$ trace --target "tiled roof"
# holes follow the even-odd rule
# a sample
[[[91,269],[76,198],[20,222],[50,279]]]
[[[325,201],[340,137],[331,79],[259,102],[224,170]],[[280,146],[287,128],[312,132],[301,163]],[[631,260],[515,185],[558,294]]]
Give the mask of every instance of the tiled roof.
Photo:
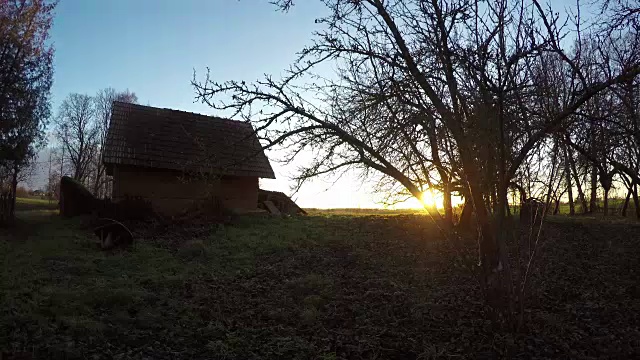
[[[275,178],[272,168],[259,143],[252,126],[248,123],[169,109],[163,109],[114,101],[111,119],[103,156],[103,161],[108,168],[115,164],[194,172],[216,173],[221,175],[254,176],[265,178]]]

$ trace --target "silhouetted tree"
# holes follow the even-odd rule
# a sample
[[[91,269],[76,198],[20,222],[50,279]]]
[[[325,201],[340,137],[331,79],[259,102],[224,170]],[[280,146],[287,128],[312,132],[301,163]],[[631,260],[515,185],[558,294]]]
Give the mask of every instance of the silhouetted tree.
[[[63,148],[64,152],[68,157],[72,170],[73,178],[82,183],[87,183],[90,171],[96,154],[98,150],[99,130],[95,120],[95,115],[96,111],[92,97],[86,95],[73,93],[69,95],[60,106],[58,114],[55,120],[55,133]]]
[[[215,109],[233,111],[236,116],[253,122],[266,147],[279,146],[289,150],[292,157],[307,150],[316,155],[297,178],[301,182],[315,176],[357,168],[364,174],[375,174],[397,185],[400,195],[410,194],[418,199],[428,187],[442,189],[447,197],[455,184],[473,210],[477,226],[478,261],[484,292],[489,305],[497,312],[512,317],[523,305],[523,293],[530,270],[530,260],[522,270],[511,267],[506,243],[509,231],[506,209],[508,189],[512,181],[522,177],[522,165],[551,134],[561,131],[578,119],[573,115],[590,99],[613,86],[635,78],[640,72],[639,63],[604,75],[596,80],[585,78],[579,50],[562,48],[564,33],[569,30],[554,12],[541,6],[538,1],[513,1],[503,0],[479,3],[471,0],[430,1],[330,0],[324,2],[332,13],[316,21],[324,27],[315,36],[312,45],[302,50],[299,59],[282,79],[268,77],[251,84],[240,81],[193,80],[199,99]],[[565,96],[560,102],[552,86],[553,76],[567,76]],[[451,220],[431,212],[445,230],[451,229]],[[332,75],[316,71],[319,66],[328,62],[335,71]],[[553,59],[561,71],[549,73],[547,66]]]

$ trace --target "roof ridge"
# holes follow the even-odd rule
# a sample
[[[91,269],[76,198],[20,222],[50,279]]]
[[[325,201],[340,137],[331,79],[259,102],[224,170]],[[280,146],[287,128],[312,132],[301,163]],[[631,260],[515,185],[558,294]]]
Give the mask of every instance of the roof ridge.
[[[122,105],[139,107],[148,109],[159,110],[177,113],[188,114],[194,115],[199,117],[203,117],[230,122],[237,124],[242,124],[251,126],[253,128],[252,124],[250,122],[241,120],[236,120],[217,116],[213,115],[208,115],[182,110],[167,108],[162,108],[145,105],[114,100],[113,103],[118,103]]]

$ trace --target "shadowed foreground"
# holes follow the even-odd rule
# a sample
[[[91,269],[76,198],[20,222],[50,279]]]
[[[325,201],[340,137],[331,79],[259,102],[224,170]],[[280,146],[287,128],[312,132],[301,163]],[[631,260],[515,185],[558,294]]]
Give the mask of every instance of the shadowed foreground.
[[[22,229],[0,242],[3,263],[0,298],[0,350],[29,353],[37,357],[100,358],[208,358],[241,359],[273,358],[324,359],[347,358],[425,358],[461,356],[471,358],[510,357],[514,358],[549,357],[591,358],[600,356],[626,358],[640,356],[640,291],[637,280],[639,265],[638,226],[589,221],[551,220],[545,233],[550,237],[541,250],[540,269],[533,277],[535,292],[531,297],[527,330],[515,335],[493,332],[484,315],[476,282],[459,263],[453,261],[453,252],[425,215],[375,216],[314,216],[286,219],[262,219],[211,229],[211,234],[187,241],[175,238],[138,241],[132,249],[107,253],[98,250],[92,236],[75,221],[61,219],[46,212],[31,211],[22,215]]]

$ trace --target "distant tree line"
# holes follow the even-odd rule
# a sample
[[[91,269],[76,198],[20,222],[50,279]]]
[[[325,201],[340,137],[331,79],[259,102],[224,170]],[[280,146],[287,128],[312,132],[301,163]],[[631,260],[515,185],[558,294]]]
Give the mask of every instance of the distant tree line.
[[[376,190],[398,200],[411,196],[420,199],[425,189],[438,189],[444,196],[444,213],[430,212],[452,241],[473,236],[477,244],[477,269],[486,301],[493,311],[493,319],[509,319],[509,324],[522,325],[526,290],[535,252],[535,245],[521,253],[518,232],[513,229],[513,195],[519,203],[528,204],[534,196],[546,204],[545,211],[556,211],[561,198],[567,198],[571,213],[597,211],[597,191],[603,191],[603,213],[609,213],[609,193],[616,184],[626,192],[625,212],[632,200],[639,217],[638,191],[640,163],[640,41],[639,30],[640,1],[628,0],[579,2],[564,14],[537,0],[428,0],[387,1],[379,0],[324,0],[329,14],[316,20],[320,29],[281,79],[269,76],[255,82],[194,77],[193,84],[200,100],[213,108],[234,113],[238,117],[252,122],[266,148],[277,147],[289,152],[284,160],[290,161],[303,151],[315,156],[297,175],[297,186],[314,177],[354,170],[376,183]],[[451,198],[455,194],[466,200],[460,218],[454,216]],[[286,12],[295,1],[274,1]]]

